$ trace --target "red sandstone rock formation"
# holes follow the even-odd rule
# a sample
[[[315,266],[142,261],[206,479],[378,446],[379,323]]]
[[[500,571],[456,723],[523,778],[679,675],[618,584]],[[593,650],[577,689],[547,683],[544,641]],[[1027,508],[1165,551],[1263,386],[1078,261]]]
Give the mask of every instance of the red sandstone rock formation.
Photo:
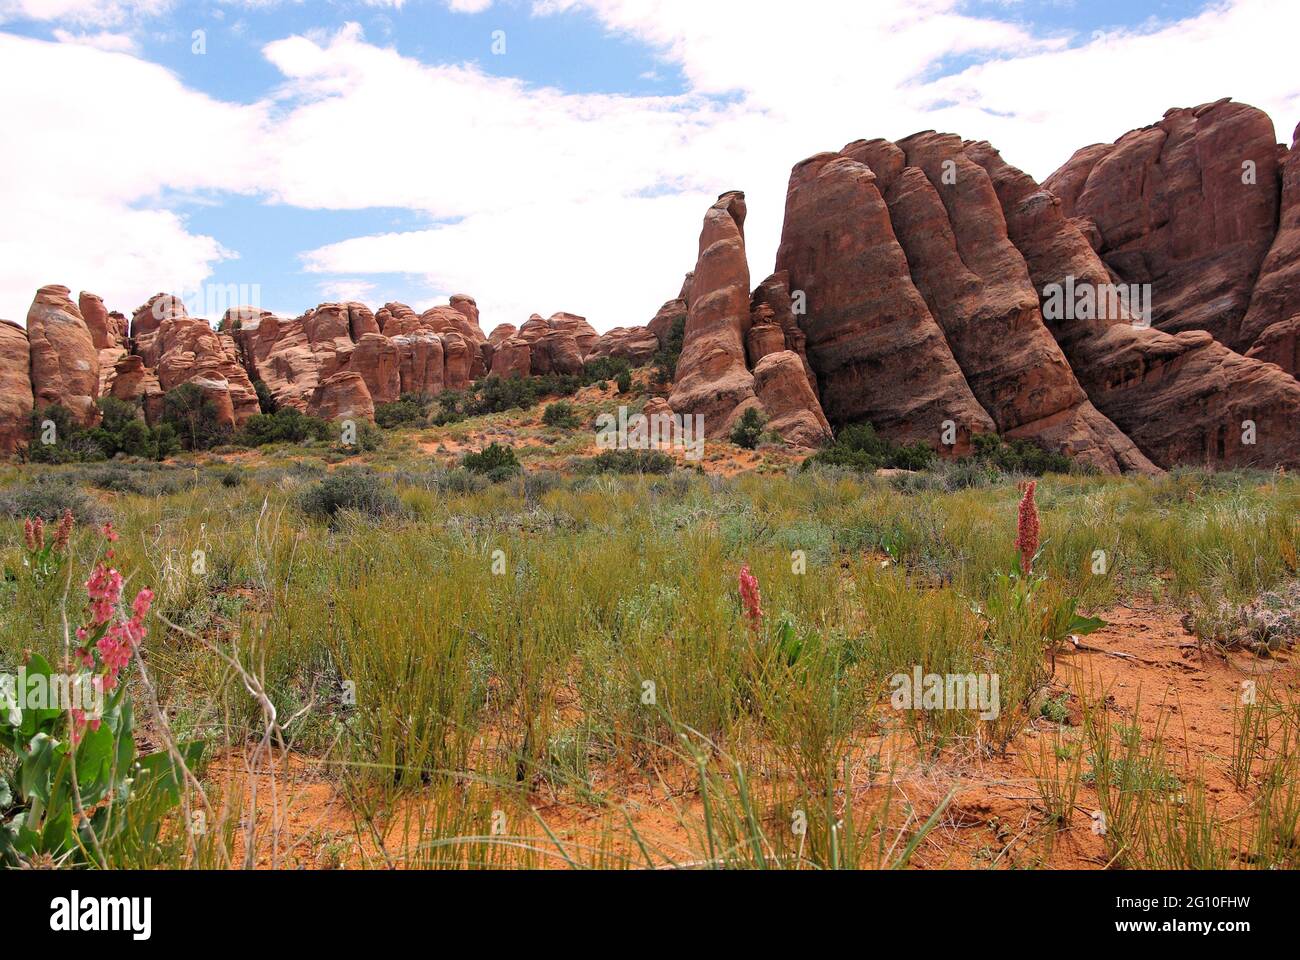
[[[726,436],[745,410],[754,408],[768,415],[770,427],[792,444],[816,447],[830,438],[830,429],[800,355],[786,348],[785,332],[765,294],[758,309],[751,314],[751,296],[744,240],[745,195],[737,191],[723,194],[706,214],[699,242],[698,259],[684,300],[687,314],[681,354],[668,404],[679,414],[702,416],[706,437]],[[677,308],[671,300],[660,312],[661,317]]]
[[[969,451],[971,434],[994,432],[993,422],[972,394],[938,324],[914,284],[871,167],[849,156],[823,153],[796,164],[791,176],[777,265],[804,300],[807,312],[797,319],[807,338],[807,354],[821,390],[821,405],[829,419],[840,423],[868,420],[885,436],[901,442],[923,441],[959,455]],[[955,427],[955,446],[939,447],[949,422]]]
[[[30,375],[30,358],[27,333],[25,329],[8,321],[0,321],[0,455],[15,454],[27,445],[30,417],[33,407],[33,393]]]
[[[617,327],[608,331],[596,341],[586,359],[591,360],[607,357],[625,359],[634,367],[649,363],[660,348],[660,342],[647,327]]]
[[[38,411],[47,405],[58,404],[68,409],[82,426],[92,426],[100,420],[97,404],[99,384],[98,355],[91,332],[70,296],[68,288],[55,284],[39,289],[27,317],[27,333],[30,356],[30,374],[35,407]]]
[[[1241,328],[1240,342],[1252,344],[1247,355],[1278,364],[1294,376],[1300,375],[1300,357],[1297,353],[1297,329],[1300,325],[1300,126],[1296,127],[1290,152],[1282,167],[1281,211],[1278,229],[1260,270]]]
[[[1276,369],[1232,352],[1202,330],[1173,334],[1136,324],[1132,311],[1112,308],[1094,316],[1055,316],[1047,310],[1048,325],[1092,401],[1157,464],[1166,468],[1179,463],[1212,463],[1235,466],[1300,462],[1300,384]],[[1075,221],[1066,217],[1064,203],[1007,162],[987,143],[965,144],[964,152],[990,174],[1006,217],[1009,234],[1026,261],[1036,288],[1045,299],[1054,287],[1101,288],[1111,284],[1111,277]],[[1242,444],[1244,421],[1255,422],[1254,444]]]
[[[327,420],[374,420],[374,405],[363,377],[355,371],[345,370],[333,374],[322,381],[314,389],[309,406],[317,416]]]
[[[700,237],[681,356],[669,402],[677,413],[702,416],[707,437],[725,437],[744,409],[761,406],[754,393],[753,378],[746,364],[745,340],[749,325],[749,274],[745,251],[743,229],[746,212],[744,193],[736,191],[724,193],[706,214]]]
[[[1043,185],[1062,200],[1065,216],[1090,218],[1099,232],[1102,261],[1125,283],[1151,283],[1153,325],[1170,333],[1203,329],[1232,349],[1246,350],[1263,329],[1249,330],[1243,325],[1255,279],[1277,231],[1279,169],[1274,130],[1270,117],[1255,108],[1226,99],[1191,109],[1171,109],[1157,124],[1127,133],[1112,145],[1094,145],[1076,152],[1067,164],[1047,179]]]
[[[531,346],[527,340],[518,336],[512,336],[497,343],[492,360],[491,375],[501,377],[526,377],[532,373],[531,362]]]

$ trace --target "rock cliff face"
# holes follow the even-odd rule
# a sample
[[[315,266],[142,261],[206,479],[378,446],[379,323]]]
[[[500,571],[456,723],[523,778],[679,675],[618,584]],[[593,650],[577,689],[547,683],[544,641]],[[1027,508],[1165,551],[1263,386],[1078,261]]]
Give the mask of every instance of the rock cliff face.
[[[1004,436],[1029,438],[1107,471],[1148,471],[1177,464],[1268,465],[1300,463],[1300,386],[1294,378],[1300,317],[1300,159],[1275,145],[1268,116],[1246,105],[1224,102],[1170,111],[1157,125],[1079,151],[1041,186],[1003,160],[992,146],[928,131],[899,141],[858,141],[795,165],[778,263],[807,309],[797,314],[823,407],[833,422],[867,420],[894,439],[933,442],[936,421],[962,424],[963,435],[995,429]],[[761,356],[777,346],[769,319],[756,313],[747,348]],[[920,370],[906,365],[918,355],[930,360]]]
[[[1076,315],[1047,321],[1090,399],[1159,466],[1208,462],[1231,466],[1295,462],[1300,456],[1300,385],[1289,375],[1261,361],[1234,353],[1203,330],[1171,334],[1143,325],[1141,318],[1117,300],[1107,300],[1098,311],[1072,311]],[[1112,282],[1105,266],[1076,221],[1066,217],[1064,202],[1009,164],[987,143],[967,144],[964,151],[986,170],[994,183],[1013,240],[1025,258],[1037,291],[1102,288]],[[1244,421],[1255,422],[1254,444],[1242,443]]]
[[[33,394],[30,376],[30,357],[27,331],[16,324],[0,320],[0,455],[11,455],[26,447],[30,415],[33,408]]]
[[[687,312],[682,349],[669,402],[675,413],[702,417],[706,437],[725,437],[747,409],[755,408],[769,416],[769,427],[791,442],[815,447],[830,437],[829,427],[798,353],[785,349],[784,336],[759,332],[755,352],[778,344],[782,349],[759,354],[751,371],[749,338],[753,328],[749,274],[744,241],[745,194],[735,191],[723,194],[706,214],[698,248],[698,257],[686,299]],[[770,304],[763,314],[763,326],[781,329]],[[757,385],[758,366],[763,366],[763,377]]]
[[[68,409],[83,426],[92,426],[100,420],[96,403],[99,393],[99,360],[93,337],[78,308],[72,301],[68,287],[50,285],[39,290],[28,313],[26,326],[30,360],[30,377],[35,409],[57,404]]]
[[[1261,332],[1264,316],[1257,315],[1249,326],[1243,323],[1261,266],[1279,230],[1279,165],[1274,128],[1268,116],[1258,109],[1226,99],[1197,107],[1171,109],[1154,125],[1129,132],[1110,145],[1094,145],[1079,151],[1043,185],[1062,200],[1064,216],[1087,219],[1096,229],[1102,261],[1123,283],[1151,283],[1152,324],[1169,333],[1200,329],[1234,350],[1247,351]]]

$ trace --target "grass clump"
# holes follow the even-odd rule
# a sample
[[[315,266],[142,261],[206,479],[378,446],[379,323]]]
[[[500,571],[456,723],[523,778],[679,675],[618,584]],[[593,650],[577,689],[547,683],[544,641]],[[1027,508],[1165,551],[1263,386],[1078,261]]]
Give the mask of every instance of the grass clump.
[[[355,512],[374,519],[400,515],[403,511],[400,499],[381,477],[369,470],[358,468],[342,468],[304,491],[300,499],[300,508],[309,516],[325,519],[333,519],[342,511]]]

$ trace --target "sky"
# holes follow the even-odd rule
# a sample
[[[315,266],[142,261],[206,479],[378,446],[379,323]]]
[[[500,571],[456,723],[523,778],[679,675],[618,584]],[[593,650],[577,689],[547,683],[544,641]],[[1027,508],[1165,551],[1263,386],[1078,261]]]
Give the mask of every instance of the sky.
[[[1008,161],[1042,180],[1081,147],[1157,121],[1167,109],[1232,97],[1268,111],[1280,140],[1289,144],[1300,115],[1300,73],[1292,67],[1300,3],[1286,0],[502,0],[0,0],[0,317],[22,323],[37,287],[53,282],[102,295],[109,307],[128,314],[159,290],[183,296],[194,314],[215,321],[236,300],[292,317],[321,302],[355,298],[376,307],[395,299],[422,310],[461,292],[477,298],[484,330],[563,310],[586,316],[598,330],[647,322],[693,266],[704,211],[726,189],[746,191],[749,268],[755,285],[773,269],[790,168],[802,158],[855,140],[935,129],[993,143]]]

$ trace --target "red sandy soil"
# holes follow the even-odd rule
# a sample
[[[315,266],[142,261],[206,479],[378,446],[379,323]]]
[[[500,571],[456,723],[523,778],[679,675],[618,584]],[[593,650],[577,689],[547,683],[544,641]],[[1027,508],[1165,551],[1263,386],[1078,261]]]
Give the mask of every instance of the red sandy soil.
[[[1297,690],[1296,666],[1285,655],[1267,661],[1248,655],[1226,657],[1199,649],[1173,610],[1136,603],[1115,608],[1104,616],[1110,625],[1086,638],[1086,648],[1057,657],[1050,694],[1068,696],[1069,719],[1062,726],[1039,716],[1015,737],[1004,755],[985,756],[971,748],[949,747],[937,760],[919,763],[895,735],[875,734],[862,738],[854,749],[861,757],[891,755],[898,761],[890,784],[878,769],[874,776],[866,763],[852,763],[849,788],[858,820],[891,789],[895,806],[911,808],[914,824],[923,822],[955,787],[955,797],[910,861],[920,869],[995,867],[1103,868],[1108,865],[1103,838],[1093,834],[1091,813],[1099,803],[1091,785],[1080,785],[1073,820],[1066,829],[1049,829],[1030,766],[1059,739],[1087,752],[1080,726],[1079,694],[1096,703],[1105,696],[1110,724],[1141,724],[1145,741],[1162,721],[1167,760],[1177,773],[1203,778],[1209,799],[1221,818],[1250,818],[1252,793],[1238,791],[1228,773],[1233,747],[1233,710],[1245,678]],[[257,775],[260,811],[255,860],[259,868],[384,865],[373,839],[360,833],[327,765],[304,756],[277,754],[273,778],[264,766]],[[651,769],[614,766],[593,770],[593,783],[624,809],[652,849],[662,850],[679,863],[701,855],[683,821],[698,823],[702,810],[691,767],[672,760]],[[566,843],[594,842],[608,826],[621,835],[609,846],[639,863],[643,858],[609,810],[539,784],[529,802],[557,838]],[[226,788],[250,783],[241,755],[220,755],[208,769],[208,779]],[[275,780],[278,836],[272,838],[269,795]],[[390,851],[402,848],[396,826],[385,840]],[[536,846],[554,848],[538,828]],[[552,865],[565,865],[555,854]]]

